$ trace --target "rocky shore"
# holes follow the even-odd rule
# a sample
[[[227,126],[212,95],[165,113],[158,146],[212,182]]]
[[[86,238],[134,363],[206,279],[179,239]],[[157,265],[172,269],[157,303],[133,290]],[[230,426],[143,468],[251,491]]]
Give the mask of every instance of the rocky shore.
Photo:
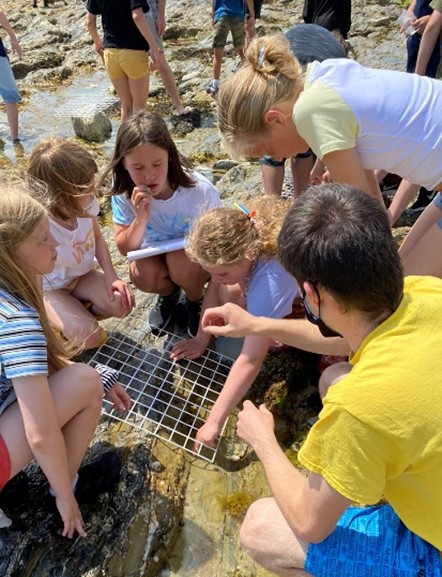
[[[0,531],[0,575],[7,577],[163,577],[228,576],[243,577],[268,575],[249,561],[238,545],[237,534],[238,520],[248,502],[266,493],[266,486],[256,459],[242,446],[235,460],[223,449],[214,465],[208,465],[125,424],[103,418],[89,458],[113,446],[125,462],[117,492],[84,509],[88,532],[87,539],[66,540],[60,537],[58,518],[48,505],[47,483],[35,465],[16,478],[0,496],[0,505],[13,520],[12,528]],[[0,153],[0,168],[3,181],[21,177],[29,154],[37,140],[45,135],[57,134],[73,139],[74,132],[70,119],[60,118],[60,104],[66,96],[73,111],[84,105],[84,95],[76,103],[75,90],[80,82],[94,102],[115,101],[99,60],[94,51],[85,26],[85,3],[81,0],[49,0],[49,7],[32,8],[32,0],[5,0],[2,5],[20,40],[24,53],[22,62],[10,57],[23,99],[20,106],[22,147],[16,150],[8,141],[5,116],[0,114],[0,137],[5,141]],[[198,170],[214,178],[224,199],[244,200],[262,192],[259,164],[251,162],[237,163],[230,160],[221,148],[216,126],[214,101],[203,89],[211,77],[211,2],[198,0],[169,0],[167,8],[166,54],[175,73],[184,103],[194,109],[187,118],[177,117],[159,79],[153,74],[149,103],[152,109],[166,116],[181,151],[193,161]],[[253,399],[267,404],[276,413],[279,438],[296,463],[296,450],[314,413],[310,397],[317,374],[315,356],[301,354],[292,349],[269,357],[251,393]],[[385,0],[381,2],[354,0],[353,5],[353,23],[349,40],[354,56],[365,65],[401,70],[405,68],[405,45],[396,22],[400,7]],[[260,34],[283,30],[301,21],[302,0],[274,0],[272,4],[265,4],[257,27]],[[110,139],[98,144],[84,143],[96,154],[99,165],[103,166],[110,156],[118,123],[118,106],[109,106],[107,110],[113,129]],[[103,227],[117,268],[123,277],[127,276],[127,261],[115,250],[112,228],[104,216]],[[147,300],[139,294],[139,302],[133,323],[145,323]],[[235,63],[229,48],[223,69],[224,76],[233,70]]]

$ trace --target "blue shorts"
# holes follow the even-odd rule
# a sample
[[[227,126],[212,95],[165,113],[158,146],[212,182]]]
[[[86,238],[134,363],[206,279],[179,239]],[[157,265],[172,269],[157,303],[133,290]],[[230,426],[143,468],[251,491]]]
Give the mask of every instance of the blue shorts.
[[[363,508],[351,507],[343,514],[332,534],[321,543],[309,545],[304,569],[316,577],[328,577],[335,575],[341,577],[442,577],[442,565],[439,551],[434,547],[407,529],[389,504]]]
[[[0,93],[5,103],[16,103],[21,100],[16,83],[9,61],[8,57],[0,57]]]
[[[285,157],[282,161],[278,161],[267,155],[266,155],[260,158],[260,164],[268,166],[276,167],[280,167],[285,165],[286,158]],[[300,153],[295,156],[295,158],[301,158],[299,159],[307,158],[313,155],[312,149],[308,149],[305,153]]]

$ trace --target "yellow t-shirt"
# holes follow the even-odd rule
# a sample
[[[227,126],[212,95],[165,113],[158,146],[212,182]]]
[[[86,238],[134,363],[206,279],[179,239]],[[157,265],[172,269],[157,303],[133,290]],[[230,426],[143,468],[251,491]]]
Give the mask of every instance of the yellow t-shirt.
[[[351,360],[353,367],[350,375],[328,390],[318,421],[310,432],[299,454],[299,461],[311,471],[319,474],[339,493],[356,502],[374,505],[383,495],[389,501],[400,518],[409,529],[442,551],[442,280],[431,277],[406,277],[403,298],[396,312],[369,334]]]

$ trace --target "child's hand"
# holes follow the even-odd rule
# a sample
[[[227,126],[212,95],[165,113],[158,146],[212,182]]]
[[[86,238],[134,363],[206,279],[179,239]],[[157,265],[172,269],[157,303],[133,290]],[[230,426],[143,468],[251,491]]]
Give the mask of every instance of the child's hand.
[[[333,181],[329,170],[327,169],[326,169],[323,174],[322,177],[322,182],[325,183],[332,183]]]
[[[131,399],[130,397],[124,388],[120,383],[116,383],[105,395],[110,402],[112,402],[113,408],[116,410],[129,410],[131,405]]]
[[[216,443],[216,439],[221,431],[221,427],[214,423],[209,420],[199,429],[197,433],[196,438],[194,445],[194,450],[197,451],[200,449],[200,444],[211,447],[215,447]]]
[[[16,54],[21,61],[22,57],[22,49],[17,39],[12,39],[11,42],[11,46],[12,52]]]
[[[189,359],[195,359],[199,357],[203,354],[207,347],[207,345],[196,338],[192,339],[181,341],[177,343],[173,346],[170,358],[176,361],[178,361],[184,358]]]
[[[265,440],[271,440],[274,435],[274,419],[272,413],[262,404],[258,407],[254,405],[251,401],[245,401],[243,405],[243,410],[239,413],[237,423],[237,430],[238,436],[253,448],[259,443]]]
[[[63,527],[62,536],[70,539],[73,538],[75,531],[82,537],[86,537],[87,535],[84,529],[84,522],[76,500],[73,493],[66,498],[62,498],[56,497],[56,505],[63,522]]]
[[[229,302],[221,306],[208,309],[205,311],[201,320],[201,326],[203,331],[216,337],[221,336],[225,336],[237,338],[251,335],[253,330],[252,325],[254,318],[252,315],[236,304]]]
[[[110,285],[108,290],[108,294],[109,298],[113,301],[115,297],[114,293],[118,293],[121,298],[121,303],[125,311],[125,315],[129,314],[135,306],[135,297],[130,287],[126,282],[119,279],[115,279]]]
[[[134,187],[131,199],[132,204],[134,207],[139,221],[147,223],[150,217],[151,211],[152,194],[147,186],[139,185]]]
[[[427,25],[431,15],[425,15],[420,18],[416,19],[413,23],[413,26],[416,31],[419,35],[423,34]]]

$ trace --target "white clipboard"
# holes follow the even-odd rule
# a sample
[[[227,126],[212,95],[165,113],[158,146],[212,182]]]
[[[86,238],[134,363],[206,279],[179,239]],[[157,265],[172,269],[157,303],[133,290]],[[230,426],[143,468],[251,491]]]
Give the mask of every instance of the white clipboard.
[[[185,237],[177,239],[153,242],[149,243],[149,245],[141,249],[127,252],[127,257],[129,261],[137,260],[165,253],[183,249],[186,243]]]

